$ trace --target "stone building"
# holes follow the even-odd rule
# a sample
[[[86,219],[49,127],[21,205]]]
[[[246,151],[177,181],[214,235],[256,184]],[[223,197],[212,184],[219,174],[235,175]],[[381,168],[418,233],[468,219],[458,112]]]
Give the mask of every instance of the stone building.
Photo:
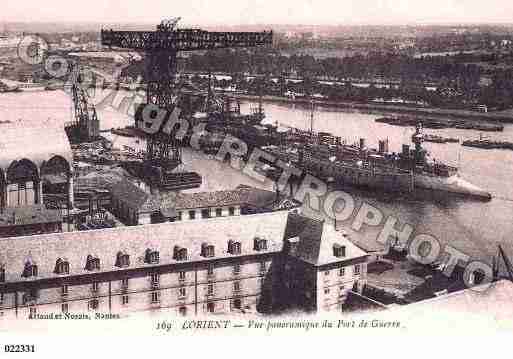
[[[6,318],[24,318],[37,313],[100,313],[121,315],[136,311],[164,311],[178,315],[198,315],[224,312],[275,312],[291,308],[310,311],[341,310],[349,291],[360,291],[365,284],[368,255],[350,242],[348,238],[319,221],[308,218],[285,209],[237,216],[207,218],[197,221],[181,221],[78,232],[48,234],[2,239],[0,243],[0,315]]]
[[[43,185],[45,181],[65,183],[67,200],[73,204],[72,151],[64,129],[51,126],[43,127],[29,127],[13,125],[4,125],[0,139],[0,208],[15,207],[28,205],[43,204]]]
[[[51,209],[47,209],[41,205],[30,205],[32,206],[15,207],[11,207],[0,210],[0,237],[8,237],[34,235],[39,234],[61,232],[62,230],[62,214],[60,210]]]
[[[288,210],[250,215],[206,219],[198,222],[189,221],[80,232],[72,232],[2,239],[0,245],[0,314],[7,318],[26,318],[30,313],[94,312],[122,314],[133,311],[165,309],[176,314],[197,314],[249,310],[269,311],[273,309],[274,303],[273,293],[279,291],[280,277],[276,268],[281,258],[284,234],[288,218]]]
[[[279,195],[275,192],[242,185],[233,190],[225,190],[209,192],[185,193],[169,192],[157,195],[149,194],[128,181],[124,180],[113,185],[109,188],[112,198],[112,211],[120,220],[129,225],[157,223],[172,221],[185,221],[218,217],[225,217],[268,212],[284,209],[299,211],[300,203],[294,199]]]
[[[281,302],[286,306],[298,307],[308,311],[341,311],[350,291],[361,293],[367,281],[367,263],[369,259],[369,255],[351,242],[345,233],[336,231],[333,227],[325,225],[324,222],[299,215],[291,214],[289,220],[285,236],[283,269],[282,267],[285,298],[281,298]]]

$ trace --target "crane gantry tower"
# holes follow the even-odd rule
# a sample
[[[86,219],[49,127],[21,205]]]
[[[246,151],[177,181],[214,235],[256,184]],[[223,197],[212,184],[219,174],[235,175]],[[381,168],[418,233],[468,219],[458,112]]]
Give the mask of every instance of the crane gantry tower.
[[[170,114],[176,105],[180,94],[175,81],[177,69],[177,54],[181,51],[209,50],[226,48],[249,47],[272,44],[273,31],[255,32],[211,32],[198,29],[177,29],[176,25],[180,18],[175,18],[162,21],[155,31],[125,31],[101,30],[101,44],[108,47],[145,52],[145,75],[147,103],[156,105],[160,108],[168,110]],[[173,136],[160,131],[147,137],[147,160],[154,166],[159,166],[164,169],[174,168],[181,163],[181,156],[180,145]]]

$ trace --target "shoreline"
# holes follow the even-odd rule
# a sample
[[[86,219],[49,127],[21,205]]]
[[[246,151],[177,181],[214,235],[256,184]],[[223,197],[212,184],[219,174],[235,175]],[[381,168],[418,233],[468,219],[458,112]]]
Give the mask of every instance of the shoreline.
[[[398,114],[406,114],[424,116],[429,116],[439,118],[445,118],[476,121],[482,121],[506,123],[513,123],[513,116],[501,114],[496,114],[492,112],[484,113],[465,110],[436,108],[430,107],[426,108],[392,105],[366,103],[348,102],[344,101],[340,102],[319,100],[314,100],[314,104],[323,107],[331,107],[358,111],[373,114],[383,115]],[[262,96],[262,101],[279,103],[309,105],[310,101],[307,99],[292,99],[284,97],[272,96]],[[235,94],[230,94],[236,98],[251,101],[257,101],[261,98],[255,95]]]

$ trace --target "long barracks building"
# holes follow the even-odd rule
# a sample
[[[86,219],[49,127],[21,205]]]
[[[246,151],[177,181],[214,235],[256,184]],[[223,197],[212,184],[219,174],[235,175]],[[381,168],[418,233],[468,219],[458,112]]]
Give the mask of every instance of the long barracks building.
[[[367,254],[356,247],[338,232],[326,231],[322,223],[285,210],[275,212],[213,218],[196,221],[173,222],[82,232],[71,232],[0,239],[0,315],[4,318],[26,318],[31,314],[96,312],[118,314],[148,310],[164,310],[180,315],[191,315],[245,310],[268,312],[295,305],[307,310],[340,310],[348,291],[361,288],[365,284]],[[299,285],[305,272],[307,285]],[[334,279],[328,284],[328,273],[332,273]]]

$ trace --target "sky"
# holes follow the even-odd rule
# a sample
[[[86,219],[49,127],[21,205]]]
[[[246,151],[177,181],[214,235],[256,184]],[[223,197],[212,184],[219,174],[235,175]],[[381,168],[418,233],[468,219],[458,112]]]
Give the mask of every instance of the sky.
[[[108,23],[140,22],[145,23],[159,23],[161,19],[177,16],[182,16],[182,24],[228,25],[251,24],[353,25],[360,24],[372,25],[389,24],[397,25],[406,24],[457,23],[513,23],[513,1],[509,0],[383,0],[37,0],[2,0],[0,11],[0,21],[42,22],[65,21],[73,21]]]

